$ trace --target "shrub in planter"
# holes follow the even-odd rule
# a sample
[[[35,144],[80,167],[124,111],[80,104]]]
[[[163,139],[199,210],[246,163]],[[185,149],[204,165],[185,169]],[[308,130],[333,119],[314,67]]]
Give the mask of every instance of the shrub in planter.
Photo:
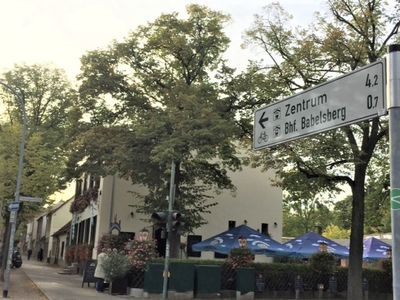
[[[105,275],[105,280],[111,283],[110,293],[126,294],[127,283],[127,279],[126,275],[127,275],[130,268],[130,263],[129,265],[128,257],[122,252],[118,252],[115,248],[114,250],[109,252],[103,263],[103,268]],[[117,286],[119,289],[117,292],[115,289]]]
[[[248,248],[236,248],[231,250],[230,254],[222,268],[222,282],[221,284],[223,289],[228,289],[230,290],[235,289],[236,283],[236,269],[244,267],[250,267],[253,262],[253,255]]]

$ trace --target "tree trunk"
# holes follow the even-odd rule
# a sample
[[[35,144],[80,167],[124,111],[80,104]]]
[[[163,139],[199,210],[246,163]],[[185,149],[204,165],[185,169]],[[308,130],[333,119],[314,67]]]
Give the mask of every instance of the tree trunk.
[[[354,184],[352,187],[352,221],[350,241],[350,251],[349,264],[348,279],[347,298],[348,300],[363,299],[362,282],[362,264],[363,246],[364,224],[364,203],[365,193],[364,191],[365,177],[367,165],[363,164],[357,164],[355,169],[354,178]]]
[[[179,234],[175,231],[171,231],[170,234],[170,257],[173,258],[180,258],[180,234]]]

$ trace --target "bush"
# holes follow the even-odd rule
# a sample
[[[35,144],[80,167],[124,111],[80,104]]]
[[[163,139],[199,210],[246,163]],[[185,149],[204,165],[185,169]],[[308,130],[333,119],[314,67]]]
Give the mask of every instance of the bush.
[[[310,260],[309,260],[311,268],[317,272],[324,274],[333,274],[336,270],[336,260],[335,256],[327,252],[318,252],[310,257]]]
[[[382,260],[381,265],[382,263],[382,269],[387,273],[390,275],[392,274],[392,259],[390,258],[391,259],[386,259]]]
[[[228,265],[233,269],[236,269],[242,267],[248,267],[252,264],[254,255],[251,252],[248,248],[235,248],[237,249],[232,249],[229,256],[227,260]]]
[[[363,269],[363,277],[368,283],[368,287],[369,291],[377,293],[384,293],[391,292],[393,288],[392,285],[392,276],[385,271],[381,270],[373,269]]]
[[[65,255],[65,261],[68,263],[66,264],[71,264],[71,263],[76,261],[75,258],[76,246],[71,246],[67,248]]]
[[[101,238],[98,243],[97,250],[99,254],[103,248],[108,249],[116,249],[120,251],[124,250],[124,246],[126,241],[126,238],[124,238],[118,235],[108,234],[104,234]]]
[[[93,246],[87,244],[76,245],[76,261],[80,263],[85,262],[91,259],[92,257],[92,252]]]
[[[157,252],[156,248],[155,241],[151,240],[145,241],[133,240],[126,243],[125,248],[129,262],[131,266],[134,271],[144,271],[145,268],[148,262],[157,257]]]

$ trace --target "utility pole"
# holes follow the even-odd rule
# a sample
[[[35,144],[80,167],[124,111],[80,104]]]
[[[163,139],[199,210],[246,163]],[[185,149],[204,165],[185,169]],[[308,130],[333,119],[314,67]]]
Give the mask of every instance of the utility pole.
[[[17,177],[15,197],[15,202],[11,203],[9,207],[10,211],[10,216],[9,220],[10,232],[9,246],[4,277],[3,294],[3,298],[7,298],[10,284],[10,272],[12,256],[13,252],[17,218],[17,214],[20,203],[20,192],[22,177],[24,152],[25,148],[26,130],[27,124],[25,106],[25,101],[23,93],[19,93],[13,88],[0,80],[0,84],[3,86],[14,95],[20,108],[22,116],[22,122],[21,139],[19,149],[19,157]]]

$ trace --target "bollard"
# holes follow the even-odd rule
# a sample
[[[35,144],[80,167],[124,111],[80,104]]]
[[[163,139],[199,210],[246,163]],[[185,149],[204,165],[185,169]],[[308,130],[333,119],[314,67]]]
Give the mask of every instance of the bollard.
[[[303,290],[304,284],[303,286],[303,281],[300,275],[297,275],[295,279],[295,299],[299,299],[300,295],[300,292],[304,291]]]
[[[365,278],[363,278],[362,286],[363,288],[364,296],[364,300],[368,300],[369,296],[368,288],[369,290],[368,284],[368,280]]]
[[[265,283],[264,278],[262,274],[257,274],[256,280],[256,284],[257,292],[264,292],[265,288]]]
[[[319,284],[317,285],[318,291],[318,299],[322,299],[323,294],[324,286],[323,284]]]
[[[331,276],[329,279],[329,291],[332,296],[335,296],[337,293],[337,280],[335,276]]]

